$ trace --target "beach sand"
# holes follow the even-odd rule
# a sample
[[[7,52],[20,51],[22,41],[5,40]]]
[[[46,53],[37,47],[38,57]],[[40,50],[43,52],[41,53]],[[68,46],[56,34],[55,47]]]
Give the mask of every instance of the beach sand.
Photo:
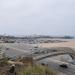
[[[74,48],[75,50],[75,40],[69,40],[71,41],[57,43],[46,43],[38,44],[39,47],[45,48],[58,47],[67,47]]]

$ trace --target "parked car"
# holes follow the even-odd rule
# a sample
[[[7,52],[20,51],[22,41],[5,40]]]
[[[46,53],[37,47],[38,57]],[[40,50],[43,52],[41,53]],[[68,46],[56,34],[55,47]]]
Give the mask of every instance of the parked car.
[[[60,64],[59,66],[63,68],[68,68],[67,64]]]

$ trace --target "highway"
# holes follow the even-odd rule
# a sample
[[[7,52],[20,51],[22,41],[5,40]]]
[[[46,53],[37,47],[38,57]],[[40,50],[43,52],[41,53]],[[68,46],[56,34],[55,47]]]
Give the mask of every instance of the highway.
[[[59,66],[59,65],[64,63],[64,62],[58,61],[59,60],[54,60],[50,58],[45,58],[47,59],[40,60],[39,63],[42,63],[46,64],[49,68],[53,68],[54,69],[67,75],[75,75],[75,65],[69,64],[71,63],[65,63],[65,64],[69,65],[68,66],[68,68],[63,68]]]
[[[45,54],[38,55],[32,58],[35,60],[42,60],[46,58],[55,56],[60,55],[68,54],[73,58],[75,58],[75,55],[74,57],[73,53],[69,53],[62,51],[58,51],[60,52],[53,52]]]
[[[60,52],[57,52],[49,53],[41,55],[39,55],[33,58],[35,60],[40,60],[50,57],[59,55],[64,54],[68,54],[63,51]]]

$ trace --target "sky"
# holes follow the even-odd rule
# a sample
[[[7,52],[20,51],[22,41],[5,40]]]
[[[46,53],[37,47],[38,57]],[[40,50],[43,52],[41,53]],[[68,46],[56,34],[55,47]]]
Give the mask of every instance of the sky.
[[[31,35],[35,34],[40,35],[70,35],[75,36],[75,0],[0,0],[0,34],[15,35]]]

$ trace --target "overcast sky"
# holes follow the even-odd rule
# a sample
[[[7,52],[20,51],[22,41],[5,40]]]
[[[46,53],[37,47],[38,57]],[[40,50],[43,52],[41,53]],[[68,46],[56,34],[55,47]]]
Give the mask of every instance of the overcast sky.
[[[18,35],[29,35],[33,34],[52,35],[75,35],[75,0],[0,0],[0,34]]]

